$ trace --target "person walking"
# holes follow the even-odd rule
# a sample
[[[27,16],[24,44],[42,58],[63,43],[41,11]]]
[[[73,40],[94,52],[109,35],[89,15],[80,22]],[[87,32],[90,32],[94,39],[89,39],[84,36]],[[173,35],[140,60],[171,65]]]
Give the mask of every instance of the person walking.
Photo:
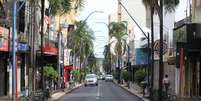
[[[165,77],[163,79],[163,86],[165,90],[165,101],[168,97],[168,91],[170,83],[169,78],[167,74],[165,74]]]

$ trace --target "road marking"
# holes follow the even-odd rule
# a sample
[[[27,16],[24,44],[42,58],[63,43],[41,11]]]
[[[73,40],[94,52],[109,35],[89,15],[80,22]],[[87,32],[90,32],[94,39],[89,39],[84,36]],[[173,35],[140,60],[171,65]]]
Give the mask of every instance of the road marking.
[[[101,83],[99,83],[98,86],[97,94],[96,99],[99,100],[100,96],[100,89]]]

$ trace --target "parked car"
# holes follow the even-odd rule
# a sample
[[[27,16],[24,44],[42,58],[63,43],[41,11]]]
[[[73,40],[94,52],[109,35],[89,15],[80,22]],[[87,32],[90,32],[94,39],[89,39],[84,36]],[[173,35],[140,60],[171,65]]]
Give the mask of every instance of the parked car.
[[[96,85],[97,87],[98,83],[98,79],[96,74],[87,74],[85,78],[84,86],[85,84],[85,86],[92,85]]]
[[[105,76],[105,81],[113,81],[113,76],[109,74]]]

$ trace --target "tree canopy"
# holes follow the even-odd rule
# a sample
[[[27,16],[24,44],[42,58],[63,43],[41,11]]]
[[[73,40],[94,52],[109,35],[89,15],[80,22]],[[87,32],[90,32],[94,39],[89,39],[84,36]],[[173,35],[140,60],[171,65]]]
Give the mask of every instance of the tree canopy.
[[[53,15],[57,15],[57,14],[61,15],[67,13],[73,9],[78,10],[76,9],[81,9],[84,5],[84,0],[49,0],[50,8],[50,14]]]

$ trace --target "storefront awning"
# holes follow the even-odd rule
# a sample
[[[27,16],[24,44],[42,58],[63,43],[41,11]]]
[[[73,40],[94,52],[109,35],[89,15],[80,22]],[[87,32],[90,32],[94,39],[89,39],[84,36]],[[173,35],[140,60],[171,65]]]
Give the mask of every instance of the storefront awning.
[[[44,54],[53,55],[57,55],[58,53],[58,48],[48,47],[43,47],[42,50]]]
[[[73,64],[69,65],[66,65],[64,68],[67,70],[73,70]]]

